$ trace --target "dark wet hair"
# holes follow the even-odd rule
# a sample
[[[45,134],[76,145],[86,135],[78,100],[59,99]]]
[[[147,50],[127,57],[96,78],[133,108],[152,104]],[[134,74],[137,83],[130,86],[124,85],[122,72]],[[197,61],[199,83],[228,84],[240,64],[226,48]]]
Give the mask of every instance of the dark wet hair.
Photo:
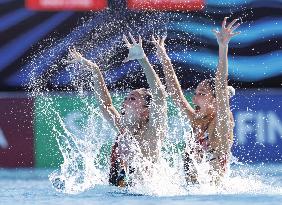
[[[152,94],[150,93],[148,89],[144,88],[139,88],[141,89],[137,89],[141,92],[140,93],[145,101],[145,105],[144,105],[145,107],[149,107],[151,103],[152,99]]]
[[[215,86],[215,78],[208,78],[210,79],[205,79],[203,82],[207,83],[208,87],[209,86],[212,93],[213,97],[216,97]],[[229,98],[233,97],[235,94],[235,89],[231,86],[227,86],[228,91],[229,95]]]
[[[145,98],[145,107],[149,107],[150,106],[152,97],[151,94],[146,94],[144,98]]]
[[[150,92],[146,89],[144,96],[145,103],[145,107],[149,107],[151,103],[152,99],[152,96]]]
[[[216,97],[215,86],[215,78],[208,78],[210,79],[205,79],[204,82],[206,82],[208,86],[209,86],[212,93],[213,97]]]

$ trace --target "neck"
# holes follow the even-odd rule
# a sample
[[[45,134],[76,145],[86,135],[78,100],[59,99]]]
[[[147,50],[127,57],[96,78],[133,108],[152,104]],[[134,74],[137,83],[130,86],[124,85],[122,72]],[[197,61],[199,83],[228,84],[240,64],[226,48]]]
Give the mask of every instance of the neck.
[[[215,114],[213,113],[207,115],[202,118],[196,120],[195,123],[194,132],[200,134],[198,135],[202,135],[208,128],[210,124],[213,120],[215,118]]]

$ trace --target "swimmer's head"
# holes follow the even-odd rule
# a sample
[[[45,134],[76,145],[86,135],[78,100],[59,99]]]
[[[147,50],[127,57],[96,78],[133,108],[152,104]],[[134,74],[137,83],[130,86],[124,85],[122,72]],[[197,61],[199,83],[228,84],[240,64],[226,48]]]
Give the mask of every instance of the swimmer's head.
[[[216,102],[215,82],[215,78],[208,78],[210,79],[206,79],[201,82],[200,82],[195,91],[195,93],[193,97],[193,102],[195,105],[195,110],[196,116],[200,118],[208,115],[212,115],[215,114]],[[231,97],[235,94],[235,90],[232,86],[228,86],[229,96],[230,97]]]
[[[215,78],[208,78],[210,79],[206,79],[201,82],[205,82],[208,87],[209,87],[211,91],[213,96],[216,97],[215,88]],[[229,98],[233,97],[235,94],[235,89],[231,86],[227,86]]]
[[[144,88],[140,88],[142,89],[137,89],[132,91],[126,96],[122,105],[121,113],[122,117],[122,122],[126,125],[133,125],[137,123],[139,124],[143,124],[147,122],[148,122],[149,116],[149,107],[151,103],[152,96],[148,90]]]

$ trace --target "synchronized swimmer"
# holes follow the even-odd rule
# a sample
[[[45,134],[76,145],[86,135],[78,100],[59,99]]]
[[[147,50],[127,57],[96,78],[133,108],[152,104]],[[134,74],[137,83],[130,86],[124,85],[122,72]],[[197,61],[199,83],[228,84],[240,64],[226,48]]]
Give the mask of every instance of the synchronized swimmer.
[[[129,50],[128,58],[125,61],[133,60],[137,59],[143,68],[145,74],[150,88],[150,92],[144,88],[142,88],[131,91],[125,99],[122,105],[120,114],[113,105],[109,92],[106,86],[102,75],[98,66],[94,63],[84,58],[81,54],[74,50],[70,50],[70,53],[74,61],[81,63],[84,66],[91,69],[94,73],[94,94],[104,118],[105,118],[112,127],[118,132],[118,136],[114,145],[112,148],[111,159],[111,165],[109,177],[110,184],[122,187],[127,185],[125,173],[131,173],[135,171],[130,165],[129,158],[129,152],[130,146],[126,149],[121,149],[122,146],[128,146],[130,145],[121,145],[121,143],[129,139],[134,138],[139,145],[143,156],[144,157],[153,162],[157,161],[159,154],[159,142],[164,140],[166,129],[167,113],[166,92],[158,76],[150,64],[143,50],[141,37],[139,35],[139,40],[138,44],[133,37],[129,34],[133,44],[130,44],[124,35],[124,40]]]
[[[184,96],[170,60],[166,52],[165,45],[165,38],[152,38],[153,42],[157,49],[157,55],[162,63],[165,76],[167,93],[172,97],[173,101],[183,114],[189,118],[194,132],[194,146],[187,144],[184,159],[184,167],[188,184],[198,183],[198,175],[195,164],[204,161],[210,163],[209,181],[214,184],[218,184],[226,173],[230,158],[233,141],[233,131],[234,123],[233,116],[230,110],[229,99],[234,93],[234,89],[229,86],[227,82],[228,76],[228,43],[232,37],[239,34],[239,32],[233,32],[238,28],[239,22],[234,26],[238,19],[233,20],[230,24],[226,26],[227,16],[223,21],[221,31],[213,30],[219,46],[219,59],[215,78],[207,79],[203,80],[197,87],[193,99],[194,108],[189,103]],[[109,183],[113,185],[122,187],[131,185],[126,180],[126,175],[138,172],[131,164],[128,149],[122,148],[130,145],[129,141],[134,140],[138,143],[143,157],[153,163],[157,162],[160,154],[160,149],[166,133],[167,111],[167,94],[158,76],[149,62],[142,47],[142,40],[140,36],[137,44],[133,36],[129,34],[132,44],[128,40],[124,35],[124,40],[129,50],[129,54],[125,62],[132,60],[137,60],[142,67],[148,82],[150,89],[141,88],[131,91],[125,99],[122,106],[120,114],[113,105],[109,92],[106,86],[101,72],[98,66],[94,63],[86,59],[78,52],[74,49],[70,50],[70,54],[73,60],[71,62],[80,62],[86,69],[90,69],[94,74],[94,94],[102,114],[109,124],[117,131],[118,135],[112,149],[110,163]]]
[[[185,146],[187,147],[184,159],[184,167],[186,174],[186,179],[188,183],[198,183],[198,178],[197,171],[194,164],[195,162],[192,157],[196,158],[196,162],[199,163],[204,160],[209,163],[211,168],[209,173],[211,177],[211,183],[219,183],[221,179],[226,173],[230,158],[233,141],[233,134],[234,122],[232,112],[230,111],[229,98],[235,94],[235,90],[230,86],[228,86],[228,46],[230,39],[234,36],[239,34],[241,32],[233,32],[241,25],[238,23],[234,26],[238,19],[233,20],[230,24],[226,26],[227,17],[223,19],[221,31],[213,30],[219,46],[219,59],[215,78],[206,79],[199,83],[192,98],[195,109],[191,106],[184,96],[170,60],[166,52],[164,45],[164,39],[154,39],[154,43],[157,48],[157,55],[163,65],[167,89],[174,102],[184,115],[188,117],[192,126],[195,137],[196,146]]]

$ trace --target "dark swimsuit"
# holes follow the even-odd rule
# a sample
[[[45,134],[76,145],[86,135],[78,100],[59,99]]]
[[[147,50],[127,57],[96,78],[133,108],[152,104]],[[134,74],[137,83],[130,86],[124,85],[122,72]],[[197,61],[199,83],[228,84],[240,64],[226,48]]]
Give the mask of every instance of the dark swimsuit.
[[[116,141],[112,148],[111,159],[111,164],[109,178],[109,183],[112,185],[122,187],[128,186],[131,184],[127,182],[126,177],[126,172],[123,165],[122,165],[120,157],[117,152],[116,150],[118,147],[118,142]],[[129,173],[127,174],[131,174],[136,170],[130,166],[129,167]]]

